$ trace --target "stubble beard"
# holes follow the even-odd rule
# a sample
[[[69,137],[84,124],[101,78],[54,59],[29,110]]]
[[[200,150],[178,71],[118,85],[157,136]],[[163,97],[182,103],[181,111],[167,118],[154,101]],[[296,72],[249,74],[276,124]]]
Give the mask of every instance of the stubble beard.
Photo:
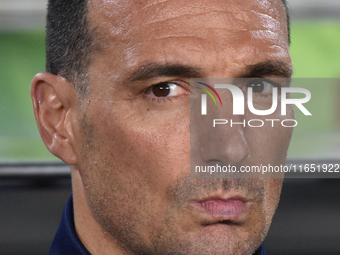
[[[146,212],[149,208],[139,201],[144,198],[138,196],[138,190],[130,191],[132,199],[118,208],[112,208],[112,204],[114,204],[110,198],[115,197],[107,194],[104,187],[98,190],[92,189],[98,185],[94,183],[85,186],[89,204],[98,223],[109,233],[113,241],[117,243],[127,254],[141,254],[156,255],[161,254],[168,255],[172,254],[182,255],[219,254],[228,255],[250,255],[256,250],[263,241],[268,231],[271,220],[260,219],[259,223],[262,227],[255,227],[249,230],[249,233],[245,239],[228,235],[203,239],[192,233],[185,234],[178,229],[177,219],[176,215],[181,215],[173,212],[182,212],[190,199],[199,197],[200,191],[212,192],[216,190],[220,184],[216,179],[200,179],[194,182],[190,177],[185,177],[178,180],[174,186],[167,191],[169,201],[174,210],[165,215],[158,215],[156,221],[162,219],[153,226],[151,221],[138,214],[138,210]],[[259,198],[258,202],[262,204],[264,197],[264,187],[260,185],[261,181],[256,180],[236,179],[224,179],[223,184],[225,191],[230,188],[246,190],[247,193]],[[148,234],[147,242],[138,231],[141,227],[140,224],[150,226],[147,230]],[[134,204],[134,207],[129,208],[129,204]],[[151,212],[150,217],[155,216]],[[145,220],[149,224],[144,224]],[[119,185],[118,189],[123,187]]]

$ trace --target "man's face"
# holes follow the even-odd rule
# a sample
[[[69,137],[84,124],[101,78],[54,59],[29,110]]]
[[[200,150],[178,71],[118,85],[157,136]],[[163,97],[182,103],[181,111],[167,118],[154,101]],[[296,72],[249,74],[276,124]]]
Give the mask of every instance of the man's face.
[[[233,78],[244,77],[251,66],[270,61],[290,66],[286,22],[283,4],[278,0],[224,1],[220,0],[198,1],[167,0],[133,1],[89,1],[89,20],[100,36],[101,49],[94,52],[88,74],[89,84],[89,94],[83,102],[76,119],[75,149],[77,153],[77,163],[87,200],[99,224],[123,250],[137,254],[251,254],[263,240],[267,232],[279,199],[282,179],[190,179],[190,98],[190,77],[226,77]],[[261,163],[276,165],[284,163],[291,133],[290,129],[264,129],[236,128],[224,133],[222,153],[212,152],[202,162],[218,161],[235,165],[257,165]],[[220,201],[230,212],[221,213],[213,206]],[[281,77],[275,70],[266,72],[265,77]],[[200,210],[209,206],[210,210]]]

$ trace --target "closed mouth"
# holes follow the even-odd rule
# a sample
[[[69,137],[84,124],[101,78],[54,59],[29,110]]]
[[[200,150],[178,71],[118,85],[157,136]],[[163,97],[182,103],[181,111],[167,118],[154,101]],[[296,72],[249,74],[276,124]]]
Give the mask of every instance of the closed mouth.
[[[221,224],[241,224],[244,220],[244,216],[246,215],[249,208],[252,203],[251,201],[248,201],[244,198],[239,196],[236,196],[225,199],[218,197],[210,197],[200,200],[191,202],[190,205],[196,209],[201,213],[204,220],[202,225]]]

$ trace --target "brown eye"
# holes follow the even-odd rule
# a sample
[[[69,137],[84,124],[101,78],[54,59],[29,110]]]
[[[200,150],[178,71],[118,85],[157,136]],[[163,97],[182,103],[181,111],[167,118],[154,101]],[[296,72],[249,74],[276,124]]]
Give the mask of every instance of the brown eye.
[[[169,95],[171,91],[171,87],[170,87],[169,83],[163,82],[165,83],[160,83],[156,85],[154,85],[151,89],[152,93],[157,97],[165,97]]]
[[[246,86],[247,90],[248,88],[252,88],[254,94],[255,93],[261,93],[266,94],[271,93],[274,86],[268,81],[267,81],[264,79],[257,79],[250,81]]]
[[[256,93],[261,93],[263,91],[264,87],[263,80],[255,80],[253,81],[252,81],[247,84],[247,88],[251,87],[252,89],[253,87],[253,92]]]
[[[149,87],[146,91],[145,93],[150,96],[155,98],[172,98],[177,97],[183,95],[190,94],[190,91],[186,90],[182,86],[177,84],[177,82],[169,81],[165,82],[162,82]]]

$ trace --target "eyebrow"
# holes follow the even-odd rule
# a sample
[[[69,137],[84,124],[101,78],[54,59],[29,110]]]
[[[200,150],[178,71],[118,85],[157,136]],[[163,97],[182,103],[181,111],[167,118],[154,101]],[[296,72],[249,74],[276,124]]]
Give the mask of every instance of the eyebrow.
[[[197,78],[204,77],[201,70],[198,68],[193,67],[179,64],[166,64],[150,63],[152,64],[147,64],[140,67],[131,74],[126,80],[126,82],[141,81],[149,80],[150,79],[165,76],[174,77]]]
[[[273,75],[288,78],[292,77],[293,71],[290,65],[285,62],[281,61],[271,61],[271,60],[247,66],[245,73],[242,76],[246,78],[251,77],[261,77]]]
[[[150,64],[143,65],[139,67],[128,76],[124,83],[127,83],[137,81],[144,81],[159,77],[165,77],[163,76],[174,77],[197,78],[201,78],[206,77],[200,68],[179,64],[170,64],[148,63]],[[282,61],[271,61],[271,60],[247,66],[245,72],[240,76],[244,78],[257,77],[261,77],[273,75],[283,77],[291,77],[293,72],[291,66],[286,63]]]

